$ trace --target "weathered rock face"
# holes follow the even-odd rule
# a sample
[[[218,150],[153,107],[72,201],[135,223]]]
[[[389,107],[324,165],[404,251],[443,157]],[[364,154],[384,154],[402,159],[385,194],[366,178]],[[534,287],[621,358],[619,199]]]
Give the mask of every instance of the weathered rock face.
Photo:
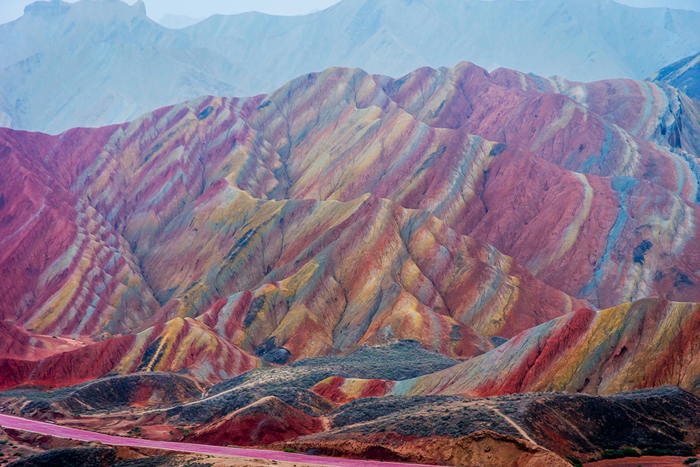
[[[44,387],[68,386],[97,378],[110,372],[133,344],[136,336],[128,335],[122,337],[111,339],[90,345],[71,351],[58,353],[39,360],[33,361],[5,358],[0,359],[0,388],[5,388],[21,385],[30,385]]]
[[[700,307],[696,304],[676,303],[655,299],[648,299],[598,312],[581,310],[527,331],[488,353],[442,371],[410,380],[386,384],[390,386],[386,394],[456,394],[482,396],[528,392],[582,392],[590,394],[610,394],[635,389],[650,388],[668,384],[676,385],[695,394],[700,393],[700,360],[699,356],[700,340],[695,331],[700,321]],[[332,381],[335,387],[352,386],[352,382]]]
[[[685,96],[670,88],[624,80],[587,84],[548,80],[503,69],[490,73],[469,63],[450,69],[421,69],[399,80],[338,67],[299,78],[272,94],[246,99],[208,97],[158,110],[128,124],[96,129],[74,129],[57,137],[0,129],[0,162],[9,169],[0,174],[0,266],[4,280],[0,281],[0,317],[36,333],[90,339],[121,335],[120,353],[110,356],[100,373],[188,369],[193,376],[214,382],[266,361],[278,365],[306,357],[347,352],[358,346],[408,338],[453,357],[475,356],[494,347],[488,337],[510,337],[569,312],[651,296],[690,301],[700,300],[700,259],[698,185],[693,143],[699,120]],[[22,370],[16,379],[40,384],[35,370]],[[88,348],[107,348],[109,340]]]
[[[0,262],[3,279],[0,283],[0,316],[43,334],[68,336],[93,335],[105,332],[116,334],[132,329],[158,309],[158,304],[141,275],[137,259],[132,255],[129,245],[110,223],[95,210],[84,197],[80,198],[70,192],[71,170],[80,170],[88,160],[84,156],[101,150],[113,128],[94,131],[77,130],[60,137],[71,149],[66,151],[56,147],[58,139],[45,135],[3,131],[0,155],[4,169],[0,175],[0,236],[2,240]]]
[[[511,335],[583,304],[544,285],[493,248],[457,234],[433,216],[417,211],[409,211],[385,200],[369,197],[347,203],[292,201],[286,203],[268,202],[247,210],[235,206],[230,210],[221,196],[212,205],[231,214],[213,214],[236,224],[239,215],[247,220],[223,251],[231,251],[210,269],[210,273],[189,287],[178,303],[178,313],[188,314],[213,302],[213,306],[197,319],[250,352],[265,353],[278,346],[287,349],[295,359],[346,351],[360,344],[376,344],[395,339],[412,339],[448,355],[466,357],[481,353],[493,346],[481,335]],[[238,281],[250,280],[257,273],[264,285],[215,302],[222,292],[236,292]],[[248,277],[235,276],[234,270],[242,262],[257,261],[256,249],[271,262],[266,266],[255,266]],[[204,231],[208,222],[200,216],[192,221],[186,215],[183,220]],[[194,243],[192,253],[200,249]],[[167,250],[161,256],[167,261]]]
[[[149,373],[107,377],[74,386],[70,388],[44,392],[36,399],[31,398],[37,391],[17,390],[3,393],[3,401],[7,407],[17,400],[21,404],[23,413],[42,419],[49,418],[69,418],[76,414],[84,413],[88,411],[103,411],[108,412],[115,409],[129,407],[144,407],[182,403],[199,398],[202,389],[191,378],[171,373]],[[28,395],[27,404],[22,403]]]
[[[67,386],[92,380],[108,374],[125,374],[144,371],[183,371],[202,381],[218,381],[232,377],[259,366],[260,360],[250,355],[195,320],[177,318],[135,334],[130,334],[83,346],[74,350],[57,352],[53,355],[34,361],[29,361],[17,358],[0,358],[0,389],[21,385],[29,385],[47,388]]]
[[[185,438],[186,441],[203,444],[222,445],[253,446],[264,445],[295,438],[318,432],[323,430],[323,421],[319,418],[313,417],[293,408],[277,398],[270,396],[262,399],[244,408],[230,414],[215,423],[208,425],[196,430]]]
[[[6,321],[0,321],[0,354],[5,358],[16,358],[24,360],[35,361],[59,353],[71,351],[79,348],[85,345],[84,343],[70,339],[56,337],[44,336],[32,333],[23,328]]]
[[[322,455],[341,455],[345,457],[376,460],[454,466],[475,465],[489,467],[566,467],[571,465],[559,456],[533,443],[507,435],[484,430],[476,432],[468,436],[458,438],[436,437],[425,439],[413,439],[379,442],[352,440],[328,440],[310,441],[302,440],[289,442],[284,445],[303,451],[310,451]]]
[[[487,67],[502,66],[534,72],[543,76],[557,75],[579,80],[596,80],[612,77],[644,78],[659,68],[699,50],[700,38],[697,32],[700,13],[674,9],[667,10],[634,8],[615,2],[601,1],[542,0],[522,3],[430,1],[417,3],[391,0],[344,0],[324,12],[306,16],[275,16],[260,14],[216,15],[184,30],[167,29],[149,19],[140,3],[132,6],[120,1],[97,2],[85,1],[30,5],[22,18],[0,26],[0,89],[0,123],[18,129],[56,133],[74,127],[107,125],[131,120],[152,109],[204,95],[253,95],[273,90],[298,75],[332,66],[359,66],[371,72],[399,76],[423,65],[440,66],[466,59]]]
[[[700,99],[700,54],[695,54],[680,60],[670,65],[663,68],[652,75],[649,79],[654,81],[672,86],[682,91],[690,97],[696,99]]]

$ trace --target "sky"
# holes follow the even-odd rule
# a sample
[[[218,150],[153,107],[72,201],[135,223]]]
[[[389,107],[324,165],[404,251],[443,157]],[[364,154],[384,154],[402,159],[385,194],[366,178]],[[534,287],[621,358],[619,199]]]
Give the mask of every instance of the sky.
[[[235,14],[253,10],[278,15],[299,15],[326,8],[340,0],[145,0],[148,16],[157,21],[167,14],[189,16],[195,18],[203,18],[216,14]],[[654,6],[665,6],[700,10],[700,0],[616,0],[629,5],[645,7]],[[26,5],[35,0],[0,0],[0,23],[11,21],[21,16]],[[127,0],[127,3],[133,4],[136,0]]]
[[[214,14],[233,14],[251,11],[258,11],[271,14],[284,15],[299,15],[326,8],[338,2],[340,0],[144,0],[148,16],[157,21],[167,14],[189,16],[195,18],[205,18]],[[34,2],[36,0],[0,0],[0,23],[9,22],[21,16],[26,5]],[[137,0],[126,0],[128,4],[133,4]],[[72,2],[76,0],[67,0]]]

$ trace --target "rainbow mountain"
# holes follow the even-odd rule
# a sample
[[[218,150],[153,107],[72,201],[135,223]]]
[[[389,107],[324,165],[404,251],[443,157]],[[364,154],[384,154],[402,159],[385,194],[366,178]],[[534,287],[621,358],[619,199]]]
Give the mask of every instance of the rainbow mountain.
[[[586,84],[461,63],[454,68],[421,68],[399,79],[338,67],[297,78],[273,93],[247,98],[204,97],[151,112],[130,123],[93,129],[77,128],[55,136],[0,128],[0,239],[0,317],[3,321],[2,387],[31,384],[47,387],[68,385],[105,375],[157,371],[182,371],[204,383],[220,382],[255,367],[285,364],[309,357],[345,354],[363,346],[409,339],[448,356],[487,362],[537,329],[566,328],[571,320],[598,322],[599,311],[648,297],[679,302],[700,302],[699,182],[698,103],[670,86],[630,80],[609,80]]]

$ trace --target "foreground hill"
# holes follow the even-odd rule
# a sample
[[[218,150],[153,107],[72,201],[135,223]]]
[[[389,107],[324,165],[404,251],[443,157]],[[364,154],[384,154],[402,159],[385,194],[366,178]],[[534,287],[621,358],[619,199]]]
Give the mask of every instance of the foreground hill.
[[[119,1],[37,2],[29,6],[21,19],[0,26],[0,124],[14,128],[58,133],[73,127],[106,125],[131,120],[150,110],[205,95],[252,95],[271,91],[296,76],[332,66],[360,67],[370,72],[399,76],[421,66],[452,66],[465,59],[491,69],[503,66],[547,76],[555,75],[586,81],[617,77],[639,79],[700,49],[700,13],[681,10],[632,8],[609,0],[464,1],[436,0],[409,2],[401,0],[345,0],[323,11],[305,16],[282,17],[251,13],[229,16],[216,15],[182,30],[168,29],[146,18],[143,2],[130,6]]]
[[[697,304],[668,302],[654,299],[648,299],[598,312],[581,310],[524,332],[491,352],[433,374],[397,382],[383,382],[379,395],[398,395],[455,394],[479,397],[514,393],[563,391],[572,393],[607,394],[671,384],[697,394],[700,390],[698,349],[700,342],[694,330],[700,317],[700,309]],[[314,386],[314,391],[333,400],[344,402],[360,397],[359,388],[378,382],[348,380],[343,378],[330,378]]]
[[[489,449],[474,450],[473,443],[489,432],[521,440],[526,445],[544,447],[562,456],[590,461],[598,459],[604,451],[617,451],[626,448],[633,452],[662,453],[689,456],[697,445],[697,432],[700,427],[696,409],[700,398],[671,386],[658,389],[623,393],[605,397],[576,394],[529,394],[475,399],[441,396],[370,398],[344,405],[330,414],[327,431],[300,437],[295,440],[276,444],[300,450],[313,449],[319,453],[353,456],[358,452],[386,453],[386,459],[434,463],[441,465],[466,465],[480,454],[488,453]],[[507,462],[508,454],[494,447],[494,456],[501,456],[501,462]],[[207,432],[208,427],[201,430],[202,435]]]
[[[307,390],[315,379],[331,373],[369,377],[379,377],[421,374],[433,364],[437,367],[454,364],[444,357],[421,349],[414,343],[406,343],[363,349],[348,356],[308,359],[286,367],[258,369],[212,388],[202,400],[184,377],[156,373],[107,378],[70,388],[46,392],[17,390],[0,394],[5,410],[24,412],[25,416],[117,435],[132,434],[137,425],[142,436],[154,440],[191,442],[216,445],[258,446],[356,458],[455,465],[479,461],[481,465],[524,465],[530,457],[551,457],[551,451],[563,457],[571,456],[587,461],[599,458],[605,450],[631,450],[654,454],[675,454],[688,456],[697,445],[700,398],[675,387],[619,393],[611,396],[560,393],[534,393],[482,398],[437,395],[423,396],[369,397],[339,405]],[[115,389],[131,386],[118,397],[113,396]]]

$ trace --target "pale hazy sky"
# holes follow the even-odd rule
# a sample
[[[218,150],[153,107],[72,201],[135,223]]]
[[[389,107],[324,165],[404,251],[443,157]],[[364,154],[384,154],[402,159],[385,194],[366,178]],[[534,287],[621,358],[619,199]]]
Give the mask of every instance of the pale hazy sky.
[[[184,15],[196,18],[203,18],[215,14],[232,14],[255,10],[271,14],[286,15],[298,15],[325,8],[340,0],[145,0],[148,15],[155,20],[160,20],[165,14]],[[690,9],[696,9],[700,4],[700,0],[616,0],[622,3],[637,6],[665,6]],[[11,21],[21,16],[26,5],[35,0],[0,0],[0,23]],[[125,0],[132,5],[137,0]]]
[[[266,13],[282,15],[295,15],[304,14],[331,6],[340,0],[145,0],[147,13],[153,20],[160,20],[165,14],[184,15],[196,18],[202,18],[217,14],[233,14],[250,11],[258,11]],[[0,23],[11,21],[21,16],[26,5],[34,2],[34,0],[0,0]],[[133,4],[137,0],[126,0],[128,4]],[[73,2],[77,0],[67,0]]]

